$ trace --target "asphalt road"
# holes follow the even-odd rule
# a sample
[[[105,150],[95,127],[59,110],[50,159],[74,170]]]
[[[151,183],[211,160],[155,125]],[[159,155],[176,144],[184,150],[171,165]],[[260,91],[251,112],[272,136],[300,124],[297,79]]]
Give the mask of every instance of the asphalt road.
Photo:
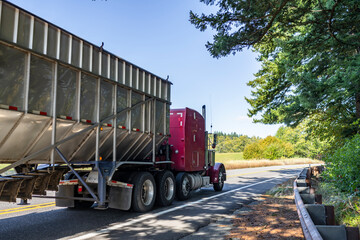
[[[268,167],[233,170],[226,171],[228,178],[222,192],[216,192],[211,188],[205,188],[195,191],[190,199],[186,201],[175,201],[171,206],[163,208],[155,208],[150,212],[143,214],[132,212],[109,209],[105,211],[91,209],[87,210],[77,210],[55,207],[52,199],[43,199],[35,198],[31,200],[31,204],[24,206],[0,202],[0,239],[120,239],[179,239],[190,235],[210,223],[223,218],[261,194],[278,184],[298,174],[305,165],[289,166]]]

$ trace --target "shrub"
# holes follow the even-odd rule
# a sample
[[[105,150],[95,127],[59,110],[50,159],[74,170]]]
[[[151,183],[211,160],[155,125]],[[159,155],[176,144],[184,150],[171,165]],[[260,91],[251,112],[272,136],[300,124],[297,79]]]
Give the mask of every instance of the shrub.
[[[278,159],[284,156],[285,150],[283,147],[283,145],[278,143],[272,143],[267,146],[266,147],[263,153],[263,157],[267,159],[274,160],[274,159]]]
[[[272,136],[269,136],[264,139],[263,139],[258,142],[247,145],[244,150],[244,159],[259,159],[264,158],[272,160],[277,159],[284,157],[292,157],[294,154],[294,149],[291,143],[284,142],[277,138]]]
[[[335,187],[333,183],[329,182],[321,182],[318,187],[317,192],[322,194],[322,198],[323,204],[328,205],[333,205],[335,208],[335,215],[336,221],[340,224],[344,224],[350,227],[360,227],[360,197],[355,195],[354,193],[347,193],[341,192]]]
[[[352,193],[356,195],[360,195],[360,177],[359,173],[360,167],[360,135],[356,134],[352,139],[347,141],[343,146],[335,151],[332,155],[328,156],[325,160],[327,169],[324,173],[325,179],[333,183],[337,188],[343,192]]]
[[[262,154],[263,150],[262,150],[260,145],[257,141],[256,143],[248,144],[245,148],[243,154],[244,159],[260,159],[262,158]]]

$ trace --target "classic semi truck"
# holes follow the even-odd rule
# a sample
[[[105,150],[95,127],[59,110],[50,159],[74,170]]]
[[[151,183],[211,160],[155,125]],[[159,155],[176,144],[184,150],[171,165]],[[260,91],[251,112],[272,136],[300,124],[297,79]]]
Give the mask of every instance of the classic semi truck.
[[[99,209],[111,208],[143,212],[151,210],[155,204],[162,206],[170,205],[175,197],[179,200],[188,199],[194,190],[213,185],[214,191],[222,191],[226,177],[226,172],[223,164],[215,162],[216,135],[211,137],[205,129],[205,107],[201,114],[189,108],[170,110],[170,94],[171,82],[139,67],[107,51],[101,46],[96,46],[41,18],[6,1],[0,1],[0,165],[0,201],[14,202],[18,199],[26,201],[34,196],[46,196],[47,190],[56,191],[54,198],[57,206],[76,208],[95,207]],[[14,174],[8,174],[9,169],[15,169]]]

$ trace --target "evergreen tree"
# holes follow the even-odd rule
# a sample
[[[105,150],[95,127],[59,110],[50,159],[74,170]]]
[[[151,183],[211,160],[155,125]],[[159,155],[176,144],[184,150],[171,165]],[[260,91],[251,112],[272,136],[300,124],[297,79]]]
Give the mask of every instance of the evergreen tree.
[[[360,4],[358,0],[271,0],[267,1],[259,0],[199,0],[209,5],[217,5],[219,9],[217,13],[207,15],[190,12],[190,22],[203,32],[208,26],[216,30],[213,41],[206,44],[211,55],[216,58],[240,51],[245,48],[253,47],[260,54],[259,59],[262,63],[262,69],[256,74],[256,78],[247,84],[253,88],[252,97],[246,99],[251,106],[249,117],[262,116],[254,121],[270,124],[277,123],[284,123],[290,126],[296,126],[307,118],[314,132],[325,137],[334,136],[339,139],[350,137],[359,131],[360,107]]]

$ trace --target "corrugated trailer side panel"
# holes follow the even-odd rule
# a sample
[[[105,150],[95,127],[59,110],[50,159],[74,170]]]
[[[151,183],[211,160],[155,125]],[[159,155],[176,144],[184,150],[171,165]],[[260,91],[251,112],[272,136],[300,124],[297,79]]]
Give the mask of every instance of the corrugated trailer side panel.
[[[150,157],[154,148],[153,141],[156,149],[170,132],[168,125],[171,83],[117,56],[106,51],[101,47],[92,44],[8,2],[0,1],[0,82],[2,87],[0,91],[0,162],[13,163],[25,157],[34,155],[30,162],[37,163],[62,162],[58,155],[52,155],[52,150],[56,145],[69,161],[85,162],[93,160],[142,161]]]

